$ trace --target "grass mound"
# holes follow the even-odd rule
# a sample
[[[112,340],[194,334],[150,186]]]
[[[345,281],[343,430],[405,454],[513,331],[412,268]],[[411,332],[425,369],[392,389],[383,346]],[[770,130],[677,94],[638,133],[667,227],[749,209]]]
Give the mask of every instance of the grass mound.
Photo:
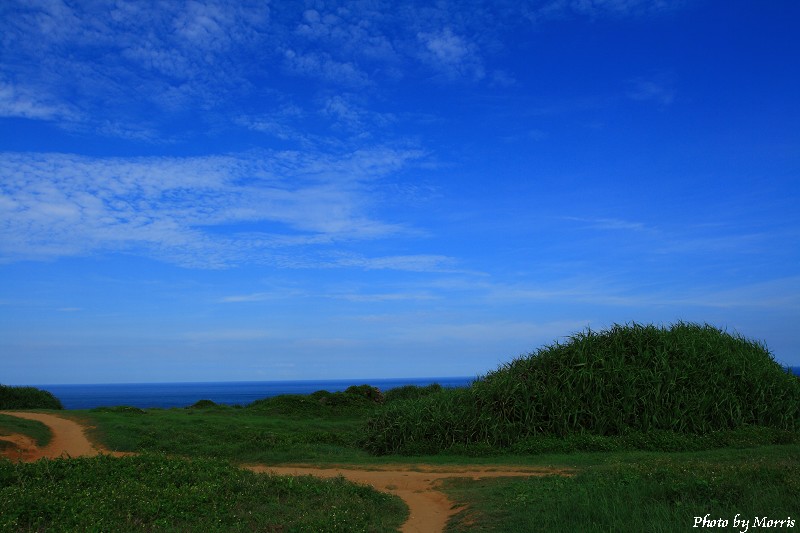
[[[50,392],[32,387],[20,387],[0,385],[0,410],[7,409],[63,409],[61,402]]]
[[[604,332],[588,331],[572,335],[566,343],[549,345],[529,355],[514,360],[474,382],[470,388],[446,390],[417,399],[393,402],[370,420],[362,445],[373,453],[431,453],[464,447],[508,448],[537,436],[567,438],[576,435],[618,436],[664,432],[699,435],[751,426],[762,426],[784,431],[800,430],[800,382],[781,368],[764,345],[707,325],[679,323],[667,328],[650,325],[617,325]]]

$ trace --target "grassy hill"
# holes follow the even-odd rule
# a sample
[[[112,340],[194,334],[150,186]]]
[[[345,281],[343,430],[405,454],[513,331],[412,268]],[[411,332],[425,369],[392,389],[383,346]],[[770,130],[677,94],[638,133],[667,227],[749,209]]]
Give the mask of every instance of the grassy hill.
[[[706,325],[679,323],[667,328],[650,325],[617,325],[605,332],[588,331],[572,335],[566,343],[557,343],[510,362],[476,381],[467,389],[445,390],[419,399],[392,403],[371,419],[362,445],[373,453],[434,453],[466,447],[523,448],[537,438],[574,437],[591,442],[596,437],[643,435],[707,435],[720,431],[757,427],[793,431],[800,427],[800,381],[777,364],[765,345]]]

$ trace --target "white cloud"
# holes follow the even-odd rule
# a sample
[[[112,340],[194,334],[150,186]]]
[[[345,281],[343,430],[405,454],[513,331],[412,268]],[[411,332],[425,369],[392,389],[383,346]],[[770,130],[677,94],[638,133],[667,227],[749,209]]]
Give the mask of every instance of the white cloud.
[[[385,270],[385,269],[410,271],[429,272],[435,271],[442,272],[454,272],[458,271],[454,267],[454,259],[448,256],[419,254],[412,255],[377,257],[370,257],[350,256],[338,258],[333,260],[332,265],[338,266],[357,267],[369,270]]]
[[[213,107],[227,93],[241,90],[247,66],[231,59],[259,44],[269,23],[269,9],[266,3],[233,6],[229,3],[209,0],[182,2],[136,2],[120,1],[113,4],[86,2],[65,3],[57,0],[49,2],[12,2],[0,23],[0,31],[3,35],[2,67],[8,81],[0,89],[0,110],[8,115],[62,122],[80,120],[94,126],[110,119],[108,109],[113,109],[115,116],[136,124],[147,102],[167,110]],[[105,130],[108,134],[132,129],[130,125]],[[23,83],[38,90],[33,95],[25,91]],[[78,114],[72,106],[81,106]]]
[[[437,69],[444,73],[449,77],[466,77],[474,79],[480,79],[484,77],[484,68],[477,52],[477,47],[470,42],[464,37],[456,34],[449,28],[445,28],[439,31],[431,32],[421,32],[416,35],[423,47],[422,58]]]
[[[631,16],[646,16],[677,9],[687,2],[681,0],[553,0],[526,11],[528,18],[536,21],[544,19],[562,18],[575,15],[594,18],[612,16],[618,17]]]
[[[38,93],[30,88],[26,88],[0,80],[0,116],[47,120],[77,120],[80,114],[68,105],[50,101],[47,95]]]
[[[402,226],[383,221],[371,214],[377,197],[370,194],[371,185],[420,156],[419,152],[377,148],[340,155],[280,152],[186,158],[91,158],[61,154],[0,154],[0,236],[0,257],[5,261],[27,258],[42,258],[126,250],[153,256],[187,266],[219,267],[244,262],[283,262],[279,248],[386,237],[403,230]]]
[[[674,83],[671,76],[664,74],[660,74],[649,78],[641,77],[635,78],[629,81],[627,95],[631,99],[644,102],[655,102],[662,105],[669,105],[674,101],[675,97]]]
[[[581,222],[586,224],[587,229],[610,230],[620,230],[643,231],[649,229],[644,223],[613,218],[597,218],[575,217],[562,217],[566,220]]]
[[[285,63],[290,72],[308,77],[320,78],[330,83],[349,87],[358,88],[366,86],[371,83],[368,75],[364,72],[352,61],[341,61],[334,58],[327,52],[299,52],[289,49],[284,52]]]

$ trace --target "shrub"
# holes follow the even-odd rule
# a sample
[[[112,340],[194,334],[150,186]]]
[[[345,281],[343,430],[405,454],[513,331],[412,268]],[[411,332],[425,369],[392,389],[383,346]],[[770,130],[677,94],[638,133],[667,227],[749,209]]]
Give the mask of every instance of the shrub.
[[[442,391],[442,387],[439,383],[434,383],[426,386],[407,385],[390,389],[385,393],[384,398],[386,403],[400,400],[417,399],[435,393]]]
[[[384,398],[379,388],[367,384],[357,385],[359,386],[354,385],[347,388],[344,392],[346,394],[363,397],[380,404],[384,402]]]
[[[189,407],[191,409],[200,409],[213,408],[219,405],[211,400],[205,399],[201,399]]]
[[[0,409],[63,409],[62,402],[50,392],[32,387],[19,387],[0,385]]]

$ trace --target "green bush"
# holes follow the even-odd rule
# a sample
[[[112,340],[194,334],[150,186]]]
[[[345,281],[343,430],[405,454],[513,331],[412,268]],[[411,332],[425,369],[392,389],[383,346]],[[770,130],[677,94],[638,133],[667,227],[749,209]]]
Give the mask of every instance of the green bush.
[[[384,402],[384,398],[379,388],[367,384],[357,385],[359,386],[354,385],[347,388],[343,393],[346,394],[362,397],[379,404]]]
[[[201,399],[189,407],[191,409],[200,409],[213,408],[219,405],[211,400],[205,399]]]
[[[439,383],[434,383],[426,386],[407,385],[390,389],[385,393],[384,398],[385,402],[388,403],[395,401],[402,400],[417,399],[435,393],[442,391],[442,387]]]
[[[351,387],[346,391],[333,393],[326,391],[317,391],[309,395],[288,394],[257,400],[251,403],[246,408],[272,415],[297,416],[301,417],[338,416],[348,416],[355,413],[362,413],[374,410],[379,404],[377,398],[383,399],[378,388],[366,386],[359,387]],[[370,390],[360,388],[369,387]]]
[[[369,421],[362,445],[373,453],[429,453],[479,443],[505,449],[538,436],[565,437],[576,434],[602,436],[649,435],[668,447],[680,447],[663,434],[704,434],[750,426],[762,426],[790,432],[800,430],[800,382],[782,369],[764,345],[705,325],[678,323],[669,328],[642,325],[617,326],[599,333],[590,330],[571,336],[566,344],[554,344],[506,364],[473,383],[470,388],[445,390],[414,400],[392,402]],[[642,441],[643,448],[652,444]]]
[[[32,387],[20,387],[0,385],[0,409],[63,409],[61,402],[50,392]]]

